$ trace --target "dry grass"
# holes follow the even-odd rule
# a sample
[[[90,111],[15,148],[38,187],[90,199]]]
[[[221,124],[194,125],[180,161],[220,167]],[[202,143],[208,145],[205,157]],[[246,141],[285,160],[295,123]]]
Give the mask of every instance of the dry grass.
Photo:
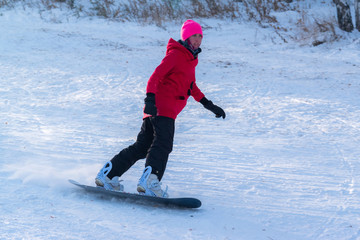
[[[161,26],[163,22],[170,20],[183,19],[189,17],[193,17],[208,18],[212,17],[221,18],[236,18],[239,14],[238,3],[230,0],[221,2],[214,0],[193,0],[189,1],[185,4],[180,0],[131,0],[119,2],[115,2],[114,0],[92,0],[91,2],[93,6],[92,10],[92,14],[106,18],[117,20],[137,20],[143,22],[151,22]]]
[[[291,39],[300,42],[311,41],[314,46],[327,42],[336,40],[340,37],[336,33],[336,19],[316,19],[308,14],[306,10],[298,10],[299,5],[303,0],[224,0],[220,1],[216,0],[90,0],[90,4],[86,8],[79,3],[78,0],[0,0],[0,8],[4,7],[9,8],[19,5],[41,9],[41,12],[58,8],[64,9],[71,9],[75,16],[96,16],[117,21],[136,21],[145,24],[155,24],[162,27],[165,22],[172,21],[181,21],[187,18],[194,18],[243,19],[257,22],[261,27],[268,28],[273,28],[275,33],[286,43]],[[294,22],[290,30],[281,25],[273,14],[275,12],[284,12],[289,10],[298,12],[302,15],[297,22]],[[293,29],[298,29],[295,36],[288,32],[294,33]]]
[[[338,40],[341,36],[337,34],[336,29],[337,20],[334,18],[326,18],[322,19],[314,18],[313,16],[309,16],[305,11],[303,11],[300,18],[296,24],[299,30],[299,34],[295,38],[296,41],[301,42],[307,42],[310,40],[313,46],[317,46],[322,44],[326,42],[332,42]]]
[[[247,15],[248,16],[250,20],[254,20],[258,22],[268,22],[272,23],[277,22],[276,18],[270,15],[271,10],[272,11],[283,11],[290,10],[290,7],[289,2],[291,1],[279,0],[243,0],[243,2]]]

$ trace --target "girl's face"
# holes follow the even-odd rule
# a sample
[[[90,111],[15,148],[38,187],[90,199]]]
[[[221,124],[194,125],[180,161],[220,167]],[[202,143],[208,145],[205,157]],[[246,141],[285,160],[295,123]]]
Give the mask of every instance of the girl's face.
[[[195,50],[199,48],[201,44],[202,40],[202,35],[200,34],[195,34],[189,37],[189,39],[190,43],[194,49]]]

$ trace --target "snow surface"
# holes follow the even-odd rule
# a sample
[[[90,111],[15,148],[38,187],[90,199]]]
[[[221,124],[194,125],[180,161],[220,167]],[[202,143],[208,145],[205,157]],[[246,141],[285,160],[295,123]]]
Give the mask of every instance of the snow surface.
[[[360,106],[360,43],[358,32],[345,36],[339,41],[312,47],[292,43],[284,44],[271,28],[261,28],[253,23],[242,23],[214,20],[199,20],[204,26],[205,35],[197,69],[198,85],[210,100],[224,108],[227,114],[226,120],[217,119],[192,98],[177,120],[174,148],[163,181],[172,197],[191,196],[202,200],[203,206],[196,211],[135,204],[114,199],[105,199],[83,192],[66,181],[70,178],[86,184],[93,184],[95,175],[105,162],[133,142],[140,128],[145,89],[148,78],[164,56],[165,47],[170,36],[178,40],[179,24],[169,24],[164,28],[86,18],[40,19],[37,12],[14,10],[1,12],[0,57],[0,157],[0,239],[174,239],[295,240],[300,239],[353,240],[360,239]],[[134,192],[145,162],[140,161],[123,176],[126,190]]]

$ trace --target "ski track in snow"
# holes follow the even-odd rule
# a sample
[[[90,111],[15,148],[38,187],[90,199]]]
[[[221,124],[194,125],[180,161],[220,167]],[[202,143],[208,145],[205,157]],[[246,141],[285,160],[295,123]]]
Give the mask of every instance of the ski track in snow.
[[[128,203],[113,199],[103,199],[83,192],[67,183],[67,179],[71,178],[86,184],[93,184],[94,177],[103,164],[120,150],[133,142],[141,124],[143,101],[147,79],[163,57],[168,37],[177,39],[179,26],[169,25],[166,30],[152,26],[145,27],[132,23],[117,23],[100,20],[79,19],[57,24],[41,20],[35,15],[9,11],[0,16],[0,25],[4,26],[0,38],[0,90],[1,192],[0,239],[268,239],[336,239],[353,240],[360,239],[359,197],[360,116],[359,41],[344,40],[315,48],[271,43],[276,39],[270,29],[260,29],[252,25],[205,20],[201,23],[207,26],[197,72],[198,85],[209,99],[225,109],[228,117],[224,120],[215,118],[192,99],[177,120],[174,146],[163,181],[172,197],[191,196],[202,199],[203,205],[199,210],[183,210]],[[134,191],[145,162],[140,161],[122,177],[127,191]]]

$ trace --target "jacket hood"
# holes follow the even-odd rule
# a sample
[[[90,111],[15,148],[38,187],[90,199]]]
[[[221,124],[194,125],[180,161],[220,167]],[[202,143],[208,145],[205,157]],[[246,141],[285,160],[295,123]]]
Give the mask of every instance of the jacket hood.
[[[168,54],[172,51],[179,51],[185,54],[186,58],[190,60],[197,60],[189,50],[184,46],[180,43],[171,38],[170,39],[167,46],[166,54]]]

